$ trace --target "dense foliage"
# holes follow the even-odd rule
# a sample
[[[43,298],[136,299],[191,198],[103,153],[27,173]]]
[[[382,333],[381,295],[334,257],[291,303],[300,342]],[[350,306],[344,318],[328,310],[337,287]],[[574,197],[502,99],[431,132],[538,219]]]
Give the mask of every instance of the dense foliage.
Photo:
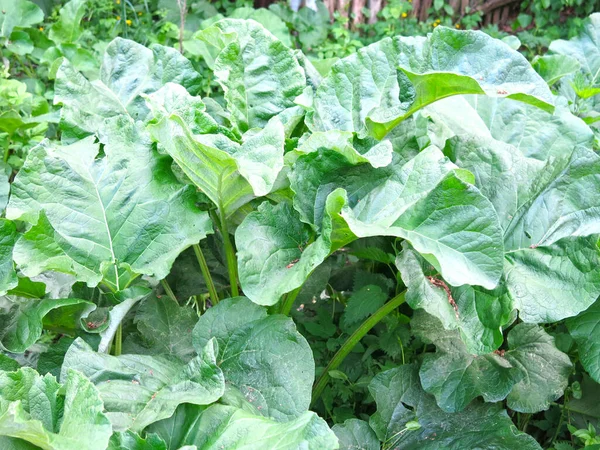
[[[600,449],[600,252],[600,158],[597,153],[600,111],[600,14],[591,14],[573,39],[553,41],[547,53],[528,61],[514,46],[481,32],[438,26],[424,37],[388,36],[338,59],[309,58],[300,48],[308,35],[290,34],[289,22],[269,10],[238,9],[227,18],[210,13],[194,32],[168,35],[169,22],[140,18],[161,29],[112,39],[123,27],[120,19],[94,18],[111,42],[94,41],[83,23],[89,3],[72,0],[50,19],[29,0],[0,0],[0,40],[5,63],[0,82],[0,214],[0,448],[9,450],[346,449]]]

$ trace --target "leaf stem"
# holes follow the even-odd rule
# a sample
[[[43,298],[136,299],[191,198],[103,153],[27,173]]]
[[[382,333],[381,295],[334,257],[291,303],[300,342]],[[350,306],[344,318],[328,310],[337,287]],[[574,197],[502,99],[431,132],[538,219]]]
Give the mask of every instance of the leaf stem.
[[[173,301],[178,302],[176,297],[170,286],[165,278],[160,281],[161,284],[166,293]]]
[[[12,134],[9,134],[8,138],[7,136],[6,146],[4,150],[3,161],[5,163],[7,163],[8,160],[10,155],[10,145],[12,137]]]
[[[231,292],[233,297],[239,296],[239,291],[237,281],[237,263],[235,251],[229,235],[225,214],[221,201],[218,208],[220,223],[220,229],[222,236],[226,255],[227,265],[231,287]]]
[[[119,324],[117,330],[116,329],[114,348],[114,356],[120,356],[122,352],[122,324]]]
[[[403,291],[381,307],[361,324],[354,332],[344,343],[325,368],[323,372],[315,384],[312,393],[312,400],[311,404],[315,403],[321,395],[329,380],[329,372],[338,368],[345,358],[365,335],[378,323],[391,312],[405,302],[405,297],[406,291]]]
[[[209,292],[212,304],[216,305],[219,301],[218,295],[213,281],[205,258],[202,252],[201,248],[199,244],[194,244],[193,248],[201,270],[204,280]]]
[[[298,295],[301,290],[301,286],[291,291],[286,294],[281,304],[280,313],[284,315],[289,316],[294,303]]]

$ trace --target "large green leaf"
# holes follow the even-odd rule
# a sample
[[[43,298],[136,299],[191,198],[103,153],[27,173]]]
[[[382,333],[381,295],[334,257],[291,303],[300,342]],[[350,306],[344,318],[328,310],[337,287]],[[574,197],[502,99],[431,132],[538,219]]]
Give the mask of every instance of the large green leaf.
[[[598,300],[592,306],[575,317],[568,319],[566,323],[570,333],[577,344],[579,354],[579,358],[586,371],[596,382],[600,383],[600,300]]]
[[[171,418],[153,425],[148,429],[162,438],[169,445],[168,449],[176,449],[183,445],[195,445],[198,450],[216,450],[223,449],[232,450],[255,449],[284,450],[302,449],[311,450],[332,450],[338,448],[337,438],[325,421],[312,412],[307,411],[295,419],[283,423],[230,406],[215,405],[205,408],[189,405],[182,405]]]
[[[414,309],[423,309],[440,320],[446,330],[458,329],[468,352],[475,355],[487,354],[499,348],[503,341],[502,327],[510,321],[513,308],[512,301],[508,294],[504,280],[493,290],[487,290],[481,287],[464,285],[459,287],[450,286],[441,279],[434,268],[405,241],[402,252],[396,258],[396,265],[407,288],[406,301]]]
[[[209,339],[216,338],[219,343],[218,365],[223,372],[226,384],[226,390],[223,401],[236,405],[241,403],[258,415],[262,415],[281,421],[291,420],[304,414],[309,408],[315,368],[311,349],[304,337],[298,333],[292,320],[282,315],[265,316],[263,309],[251,303],[248,299],[239,297],[222,301],[202,315],[194,330],[194,345],[198,351]]]
[[[91,82],[73,68],[66,60],[57,71],[56,77],[54,103],[62,105],[61,116],[61,126],[63,130],[63,138],[80,138],[98,132],[102,127],[105,119],[124,114],[136,120],[143,120],[149,112],[141,95],[156,91],[167,82],[179,83],[194,94],[200,89],[201,84],[200,77],[190,62],[174,49],[154,44],[150,49],[127,39],[116,38],[106,48],[98,80]]]
[[[507,399],[508,407],[518,412],[532,413],[549,408],[550,403],[561,397],[568,384],[568,379],[572,365],[568,356],[557,349],[553,337],[546,333],[543,328],[532,324],[520,323],[509,332],[507,339],[509,349],[505,354],[505,358],[522,373],[521,379],[513,388]]]
[[[97,307],[89,301],[74,298],[58,299],[41,299],[21,298],[17,297],[13,300],[5,299],[6,308],[0,307],[0,342],[6,350],[16,353],[23,353],[39,339],[44,328],[53,329],[62,333],[72,333],[79,328],[79,321],[81,317],[85,317],[90,311]]]
[[[27,0],[0,0],[0,10],[3,12],[0,15],[0,37],[5,38],[9,38],[12,32],[15,27],[21,27],[25,28],[40,22],[44,21],[44,13],[37,5]]]
[[[294,99],[301,94],[306,85],[306,78],[293,52],[261,25],[252,20],[224,19],[197,34],[197,38],[219,51],[214,64],[214,73],[224,92],[229,110],[232,114],[232,121],[242,133],[255,127],[263,128],[271,118],[286,109],[295,106]]]
[[[176,302],[165,296],[161,298],[150,296],[137,309],[134,321],[142,338],[142,346],[136,346],[137,351],[141,349],[145,353],[156,355],[171,355],[176,356],[183,360],[189,360],[195,353],[192,343],[192,331],[199,317],[193,308],[179,306]]]
[[[340,130],[357,132],[362,137],[369,133],[378,138],[385,136],[389,131],[414,112],[435,101],[452,95],[463,94],[482,94],[516,99],[552,111],[553,97],[545,82],[531,67],[524,57],[500,41],[494,39],[484,33],[475,31],[458,31],[438,26],[428,37],[387,38],[360,50],[356,53],[337,62],[317,90],[310,125],[314,131]]]
[[[600,159],[594,152],[583,147],[563,146],[560,157],[552,157],[545,163],[534,158],[524,157],[515,147],[491,139],[454,137],[444,149],[458,165],[475,173],[477,184],[494,205],[504,229],[505,265],[505,278],[508,291],[523,320],[530,322],[551,322],[575,315],[593,303],[600,293],[598,265],[600,255],[594,234],[600,232],[600,204],[594,196],[580,194],[600,189]]]
[[[532,413],[547,409],[551,402],[561,397],[567,385],[571,366],[568,356],[557,349],[554,343],[554,339],[541,328],[535,325],[522,323],[513,328],[508,335],[508,350],[477,356],[470,355],[456,331],[445,331],[434,318],[423,313],[416,313],[411,323],[414,332],[426,342],[435,344],[437,349],[436,354],[426,354],[420,370],[420,379],[424,390],[434,395],[438,404],[444,411],[451,412],[462,411],[475,397],[482,396],[486,402],[496,402],[506,398],[511,409],[521,412]]]
[[[330,252],[330,244],[320,236],[315,243],[309,245],[311,230],[309,226],[301,222],[296,211],[288,203],[281,203],[275,206],[265,201],[257,210],[249,214],[237,229],[235,236],[238,253],[238,271],[241,285],[246,295],[254,302],[261,305],[274,305],[283,294],[301,286],[315,268],[323,262]]]
[[[600,47],[600,13],[595,13],[590,15],[588,19],[586,19],[585,24],[579,35],[568,41],[564,40],[556,40],[551,43],[549,49],[552,53],[569,56],[577,59],[586,73],[591,76],[590,85],[596,84],[600,78]]]
[[[594,151],[578,146],[573,152],[566,155],[566,157],[549,164],[532,183],[532,188],[526,198],[519,202],[510,222],[505,231],[505,247],[507,251],[550,245],[565,237],[576,236],[586,236],[600,232],[600,202],[592,196],[582,196],[581,192],[589,192],[600,188],[600,158]]]
[[[13,261],[13,249],[18,237],[16,227],[12,221],[4,219],[0,219],[0,295],[4,295],[9,290],[17,286],[18,280]]]
[[[59,10],[59,17],[57,21],[53,23],[49,33],[49,38],[56,44],[65,44],[74,43],[78,39],[82,32],[80,24],[86,12],[88,0],[70,0]]]
[[[403,366],[377,374],[370,384],[369,389],[377,404],[377,411],[370,419],[371,426],[384,444],[384,448],[400,448],[404,450],[461,450],[468,449],[495,450],[513,450],[517,448],[524,450],[538,450],[542,449],[533,437],[518,431],[500,404],[487,404],[475,402],[460,413],[446,413],[437,406],[433,397],[425,393],[419,385],[417,367],[410,365]],[[411,426],[407,427],[407,423],[417,421],[420,427]]]
[[[510,393],[515,381],[520,375],[519,370],[515,368],[504,358],[494,353],[476,356],[470,354],[456,331],[445,331],[439,322],[427,314],[416,312],[411,322],[411,328],[415,334],[426,342],[435,344],[437,350],[435,354],[429,353],[425,355],[419,373],[423,389],[436,397],[437,404],[445,411],[451,413],[461,411],[474,399],[480,396],[487,402],[497,402],[503,400]]]
[[[508,143],[519,149],[521,154],[527,157],[545,161],[550,157],[561,157],[571,153],[576,146],[581,145],[588,147],[592,145],[593,139],[593,132],[582,120],[572,114],[566,105],[557,101],[557,106],[553,114],[527,104],[506,99],[493,98],[481,96],[466,96],[466,101],[471,104],[483,121],[493,138]]]
[[[260,130],[253,130],[242,137],[242,143],[238,144],[221,134],[194,135],[201,128],[196,120],[192,121],[190,113],[185,110],[171,111],[149,126],[149,130],[152,136],[176,162],[193,183],[213,201],[228,216],[255,197],[268,194],[272,189],[283,166],[284,138],[284,126],[278,118],[273,118]],[[156,109],[159,99],[150,96],[149,101]],[[189,107],[198,110],[197,104]]]
[[[600,294],[600,254],[597,235],[587,238],[565,238],[550,246],[519,250],[507,253],[505,267],[507,285],[515,306],[520,312],[520,316],[524,321],[533,323],[552,322],[576,315],[590,306]]]
[[[317,151],[321,148],[326,149],[333,150],[343,155],[353,164],[368,162],[375,168],[387,166],[392,160],[392,146],[389,140],[379,142],[372,146],[367,146],[366,151],[361,148],[361,142],[355,139],[355,132],[333,130],[326,132],[317,132],[313,133],[300,143],[297,149],[298,153],[308,153]]]
[[[384,235],[406,238],[452,285],[476,284],[494,289],[502,273],[502,256],[501,231],[492,204],[464,179],[472,181],[470,174],[459,170],[435,147],[430,147],[407,162],[395,152],[392,163],[388,167],[374,168],[370,164],[353,165],[339,152],[320,149],[298,157],[289,176],[294,195],[294,207],[300,214],[300,220],[313,225],[322,234],[310,245],[310,229],[295,218],[289,206],[281,204],[275,207],[265,203],[255,212],[248,215],[236,232],[239,273],[242,286],[249,298],[260,304],[274,304],[281,295],[300,286],[312,271],[332,252],[360,237]]]
[[[173,261],[181,251],[205,237],[211,230],[208,214],[196,208],[193,187],[180,185],[172,171],[170,159],[152,150],[146,138],[126,120],[118,119],[110,124],[111,133],[104,137],[104,157],[98,158],[99,145],[90,137],[69,146],[62,146],[47,142],[31,150],[23,168],[16,177],[7,213],[8,217],[29,222],[34,225],[17,241],[13,257],[25,275],[33,276],[47,270],[69,273],[93,286],[102,281],[116,290],[122,289],[138,274],[153,275],[161,279],[167,275]]]
[[[116,430],[130,429],[134,431],[140,431],[150,424],[171,416],[180,403],[207,405],[216,401],[223,395],[224,389],[223,373],[216,364],[216,344],[212,340],[201,350],[201,354],[187,363],[183,363],[177,359],[163,356],[123,355],[117,357],[95,352],[87,343],[78,338],[67,351],[61,371],[61,379],[65,378],[70,369],[79,370],[95,384],[103,401],[107,414]]]
[[[200,97],[193,96],[182,86],[175,83],[169,82],[155,92],[148,94],[141,94],[151,112],[146,118],[147,122],[156,123],[163,119],[173,115],[179,116],[187,126],[192,134],[201,134],[218,133],[219,131],[226,132],[226,129],[219,127],[219,123],[207,111],[207,107]]]
[[[0,372],[0,436],[9,436],[27,441],[44,450],[77,450],[83,448],[91,450],[105,450],[113,430],[108,419],[103,413],[103,404],[96,389],[90,381],[77,371],[70,370],[65,372],[63,388],[58,384],[53,376],[47,375],[41,378],[33,369],[23,368],[16,372]]]
[[[556,55],[552,55],[536,56],[532,61],[532,65],[535,69],[544,79],[547,83],[551,86],[564,77],[578,71],[581,67],[579,61],[575,58],[569,55],[558,54]]]
[[[340,450],[380,450],[380,445],[376,435],[367,422],[357,419],[348,419],[342,424],[335,424],[332,429],[338,438],[340,445]]]
[[[472,178],[467,172],[458,170],[436,147],[429,147],[407,162],[395,154],[392,163],[387,167],[376,169],[364,164],[354,167],[339,153],[328,151],[314,152],[299,158],[290,174],[291,188],[295,193],[294,206],[301,214],[302,220],[320,227],[324,217],[326,204],[335,205],[336,211],[330,211],[339,233],[344,228],[357,237],[384,235],[401,237],[409,241],[452,285],[475,284],[494,289],[502,271],[502,255],[501,232],[492,204],[471,184]]]

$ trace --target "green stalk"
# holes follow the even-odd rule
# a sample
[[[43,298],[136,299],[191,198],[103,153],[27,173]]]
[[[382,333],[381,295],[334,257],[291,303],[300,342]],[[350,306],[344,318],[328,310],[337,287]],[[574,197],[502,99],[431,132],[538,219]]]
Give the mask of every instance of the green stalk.
[[[177,299],[172,290],[166,279],[164,279],[160,281],[162,286],[166,293],[173,301],[178,302]]]
[[[218,295],[213,281],[205,258],[199,245],[200,244],[194,244],[193,247],[195,253],[206,285],[207,285],[212,304],[216,305],[219,301]]]
[[[294,303],[297,297],[301,290],[301,287],[299,287],[286,294],[280,308],[280,313],[284,315],[289,316]]]
[[[122,352],[122,324],[119,324],[118,328],[117,328],[115,336],[114,351],[114,356],[120,356]]]
[[[406,291],[403,291],[381,307],[361,324],[349,338],[344,343],[325,368],[323,372],[315,384],[312,393],[312,405],[316,402],[321,395],[329,380],[329,372],[338,368],[345,358],[365,335],[378,323],[391,312],[405,302],[405,297]]]
[[[232,296],[235,297],[239,296],[239,291],[237,281],[237,263],[235,251],[229,235],[225,213],[221,202],[218,208],[219,212],[220,226],[220,230],[223,238],[229,276]]]
[[[10,155],[10,144],[12,136],[13,135],[9,135],[7,139],[6,146],[4,150],[3,161],[5,163],[7,163],[8,160]]]

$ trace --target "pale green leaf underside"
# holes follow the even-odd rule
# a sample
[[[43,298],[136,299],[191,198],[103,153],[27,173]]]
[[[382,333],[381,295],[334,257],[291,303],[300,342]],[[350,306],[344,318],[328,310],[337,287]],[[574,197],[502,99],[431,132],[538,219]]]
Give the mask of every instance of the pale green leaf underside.
[[[139,432],[152,423],[171,416],[179,404],[184,403],[207,405],[218,400],[223,394],[225,385],[223,374],[216,364],[216,349],[213,341],[209,342],[199,355],[186,364],[176,359],[158,356],[132,355],[111,356],[93,351],[91,347],[79,338],[74,342],[66,353],[61,372],[61,379],[65,377],[69,369],[79,370],[95,384],[104,403],[104,407],[115,429],[120,430],[131,429]]]
[[[286,422],[278,422],[270,418],[259,416],[242,409],[224,405],[212,405],[206,409],[185,404],[169,419],[151,426],[149,431],[156,433],[166,441],[170,441],[171,448],[177,448],[184,445],[195,445],[197,449],[208,450],[217,450],[221,449],[234,450],[257,449],[282,450],[292,450],[299,449],[314,450],[337,449],[338,440],[325,421],[312,412],[307,411],[296,418]]]
[[[173,114],[148,127],[152,136],[177,163],[194,184],[203,192],[228,216],[255,197],[265,195],[270,192],[283,165],[284,137],[284,128],[279,118],[274,118],[262,129],[245,138],[241,145],[222,135],[193,135],[188,123],[177,114]]]
[[[70,370],[65,372],[63,392],[59,393],[60,386],[51,375],[40,377],[33,369],[24,368],[16,372],[0,372],[0,435],[22,439],[44,450],[79,450],[84,447],[90,450],[106,450],[112,431],[111,423],[103,412],[103,404],[98,392],[90,381],[79,372]],[[59,395],[64,395],[64,409],[60,407]]]

